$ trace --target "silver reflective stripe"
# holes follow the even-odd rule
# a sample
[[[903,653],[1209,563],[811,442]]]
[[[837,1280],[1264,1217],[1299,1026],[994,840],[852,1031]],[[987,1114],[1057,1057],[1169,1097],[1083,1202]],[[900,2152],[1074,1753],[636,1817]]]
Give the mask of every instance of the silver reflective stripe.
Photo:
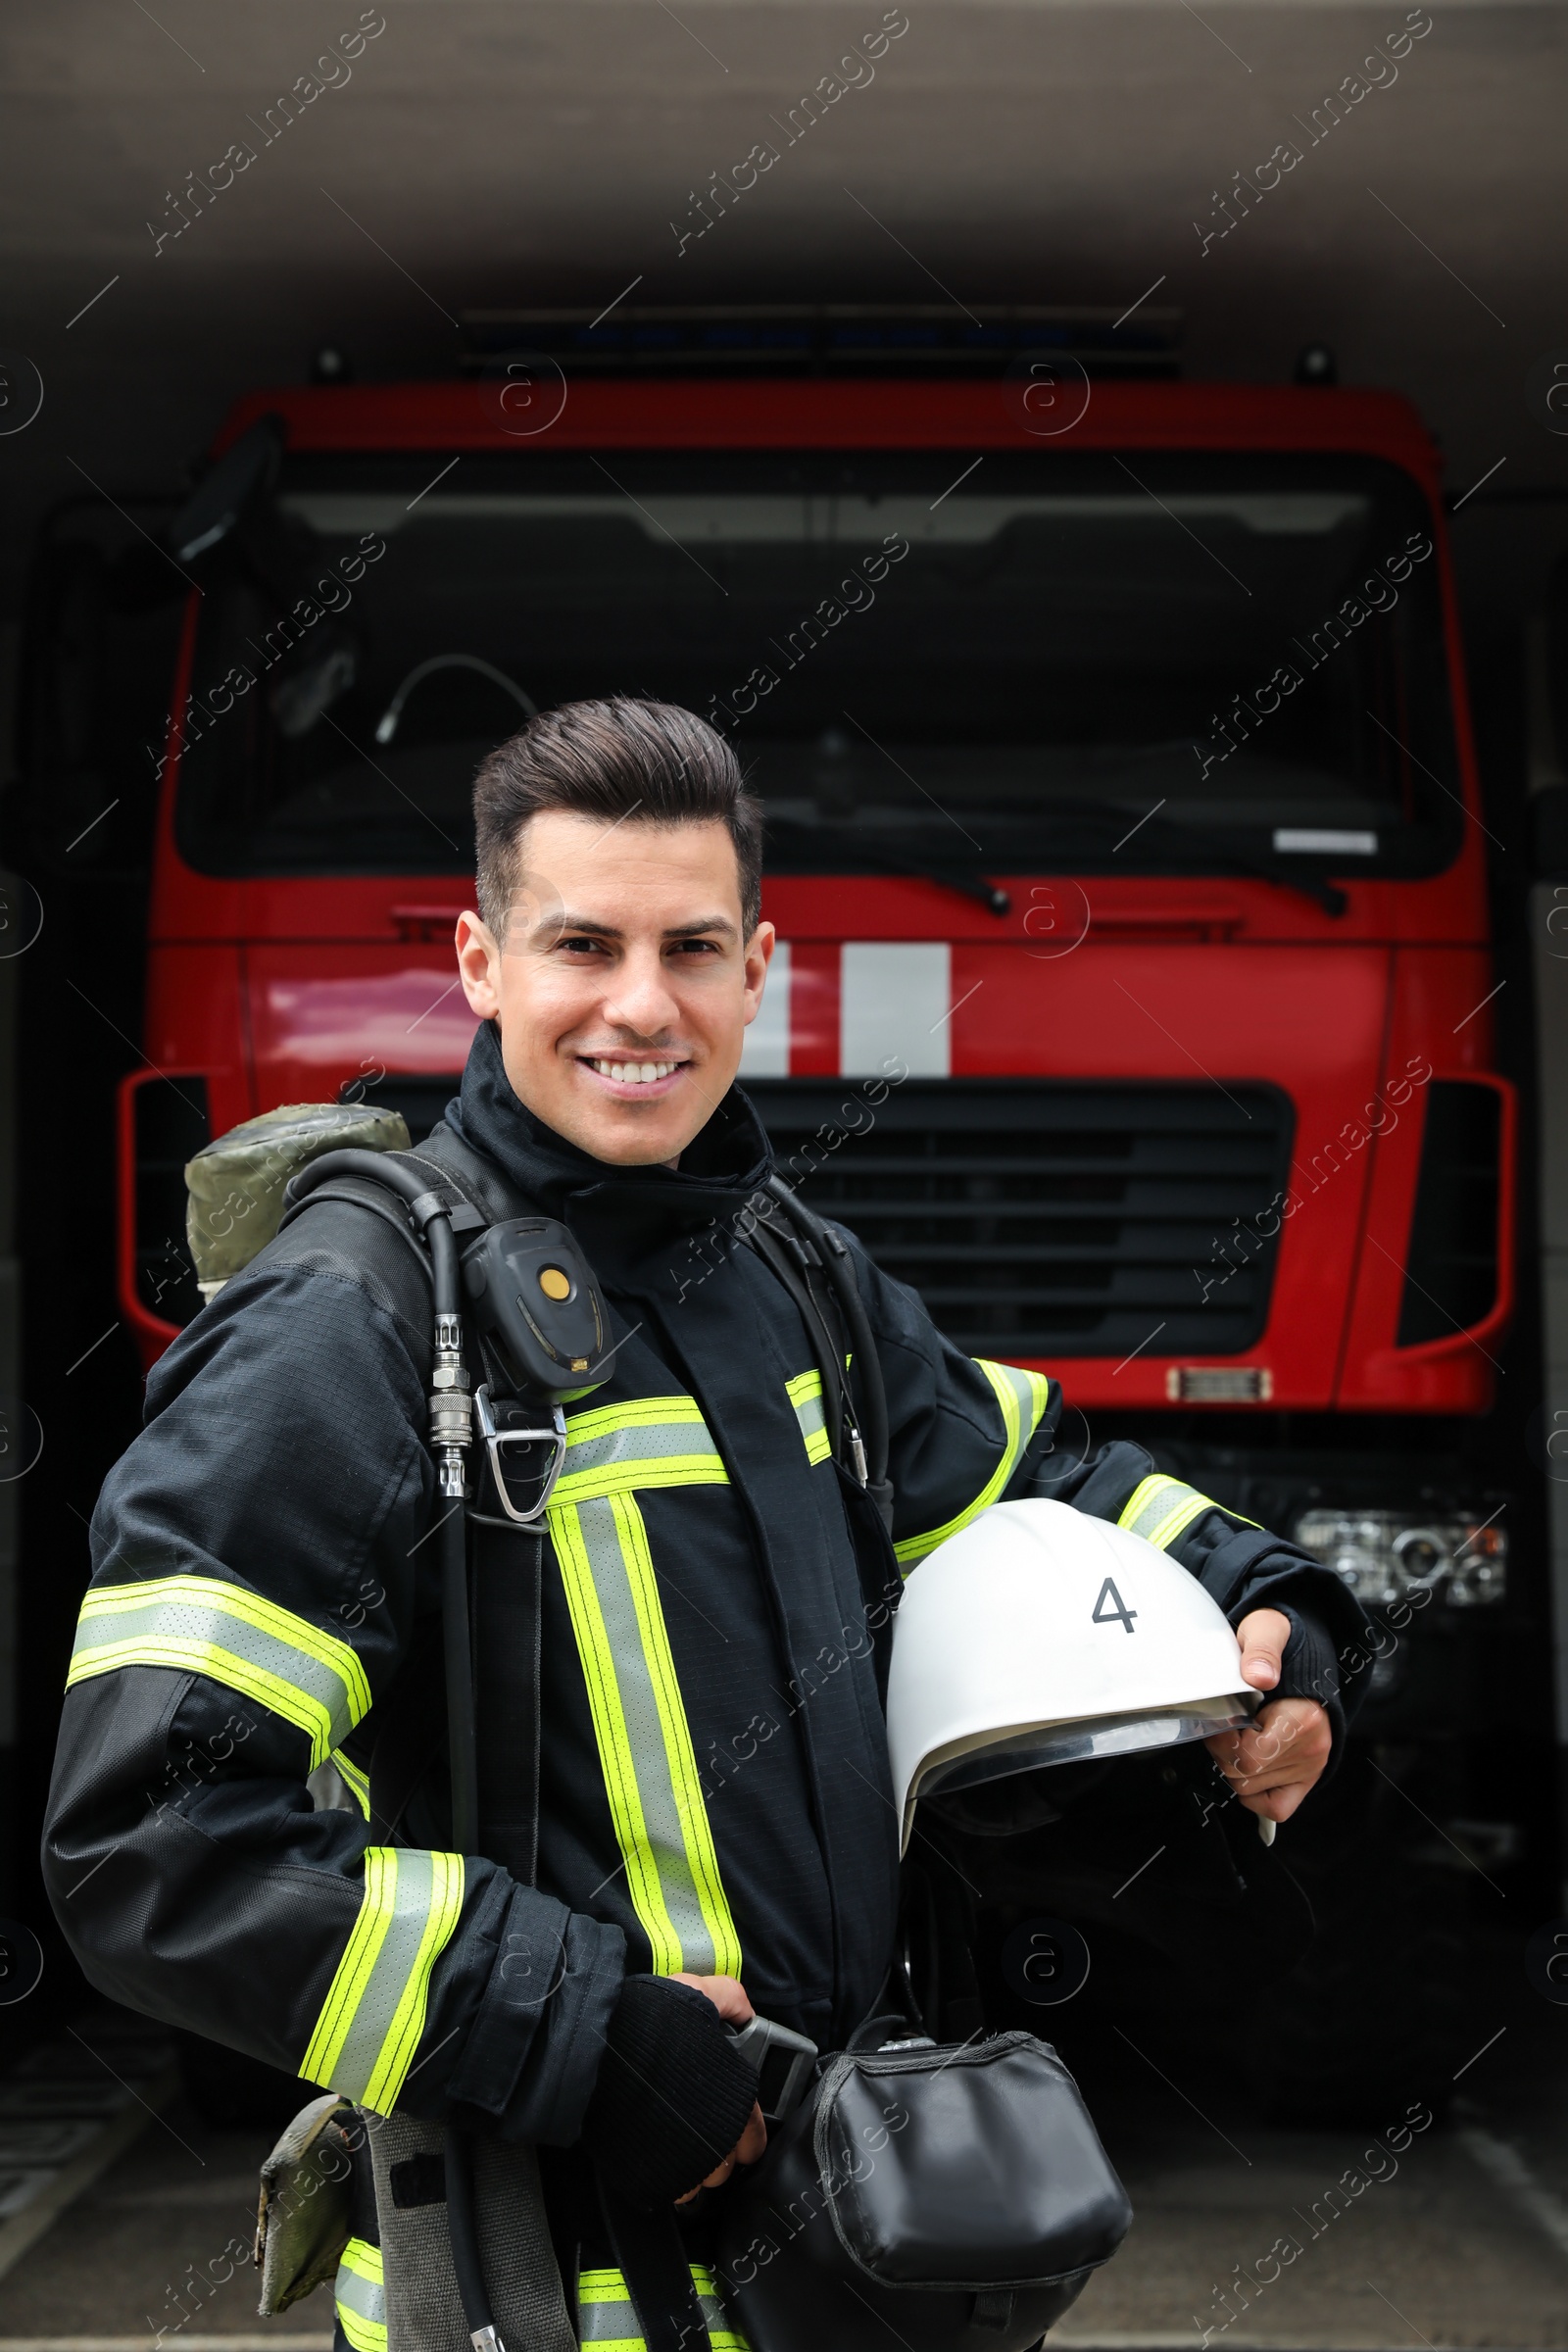
[[[586,1626],[576,1629],[586,1670],[592,1655],[614,1685],[590,1693],[617,1836],[628,1860],[629,1892],[651,1935],[657,1973],[738,1973],[738,1947],[722,1888],[657,1592],[645,1569],[639,1515],[629,1498],[594,1497],[577,1504],[573,1517],[592,1585],[603,1636],[585,1641]],[[568,1548],[558,1540],[557,1549],[568,1581],[571,1573]],[[575,1617],[586,1595],[568,1593]],[[710,1883],[700,1888],[694,1863]],[[552,1509],[553,1527],[561,1527],[560,1509]]]
[[[665,1484],[727,1483],[724,1467],[694,1398],[680,1395],[593,1409],[567,1417],[567,1454],[553,1499],[559,1502]]]
[[[581,2344],[623,2346],[626,2352],[643,2344],[641,2329],[621,2274],[614,2270],[594,2270],[580,2274],[578,2288]],[[692,2276],[702,2313],[715,2352],[747,2352],[746,2341],[733,2327],[715,2290],[711,2271],[692,2265]]]
[[[386,2316],[386,2298],[378,2249],[370,2249],[364,2241],[351,2239],[342,2258],[335,2284],[335,2300],[339,2306],[356,2312],[368,2321],[384,2325]],[[369,2275],[370,2267],[368,2256],[374,2257],[374,2276]]]
[[[318,2082],[383,2115],[392,2112],[424,2027],[430,1973],[460,1922],[466,1873],[462,1857],[425,1849],[367,1847],[365,1857],[365,1889],[358,1917],[299,2070],[304,2079]]]
[[[353,2352],[383,2352],[387,2341],[385,2286],[381,2249],[358,2238],[351,2238],[344,2248],[334,2285],[334,2300],[339,2326]]]
[[[796,1414],[808,1459],[813,1465],[829,1458],[831,1448],[825,1418],[820,1371],[814,1370],[801,1375],[787,1383],[787,1393]]]
[[[1199,1518],[1211,1509],[1248,1527],[1257,1524],[1228,1510],[1183,1481],[1164,1474],[1154,1474],[1141,1481],[1118,1515],[1117,1526],[1142,1538],[1164,1551]]]
[[[306,1732],[312,1742],[312,1766],[318,1765],[369,1710],[369,1691],[363,1668],[349,1645],[263,1596],[220,1580],[178,1575],[132,1585],[94,1588],[86,1594],[74,1641],[68,1685],[123,1667],[148,1664],[201,1673],[253,1697]]]
[[[641,2331],[633,2306],[623,2292],[616,2299],[580,2303],[581,2343],[622,2343],[641,2339]]]

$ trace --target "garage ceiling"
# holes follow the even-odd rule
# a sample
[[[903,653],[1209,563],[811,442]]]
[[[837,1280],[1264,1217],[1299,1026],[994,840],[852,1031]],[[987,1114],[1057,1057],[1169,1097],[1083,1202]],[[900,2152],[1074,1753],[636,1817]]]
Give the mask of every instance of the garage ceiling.
[[[380,0],[370,9],[304,0],[66,0],[12,16],[0,39],[2,349],[30,358],[45,387],[37,420],[0,439],[0,495],[10,595],[32,517],[88,474],[117,493],[169,486],[241,390],[300,377],[317,343],[341,342],[364,377],[450,369],[457,316],[469,307],[610,302],[634,279],[637,303],[750,299],[1133,304],[1146,289],[1186,312],[1188,373],[1282,378],[1304,340],[1331,341],[1346,378],[1406,389],[1445,438],[1456,489],[1506,459],[1500,482],[1568,484],[1568,447],[1530,416],[1524,384],[1533,363],[1568,341],[1568,20],[1558,6],[1256,6],[907,0],[907,29],[791,144],[790,109],[878,30],[883,6],[690,0]],[[699,238],[695,198],[762,140],[779,160]],[[1257,172],[1284,144],[1300,158],[1259,200]],[[1361,91],[1331,129],[1319,108],[1350,75]],[[276,101],[303,80],[319,90],[285,128]],[[254,155],[228,187],[206,195],[231,148]],[[1406,22],[1432,26],[1397,57]]]

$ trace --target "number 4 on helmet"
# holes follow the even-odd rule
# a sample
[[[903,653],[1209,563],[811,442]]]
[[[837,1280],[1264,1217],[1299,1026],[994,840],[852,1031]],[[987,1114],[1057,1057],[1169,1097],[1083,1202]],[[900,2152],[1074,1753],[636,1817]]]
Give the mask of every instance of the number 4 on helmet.
[[[1143,1538],[1054,1500],[1025,1499],[992,1506],[914,1568],[906,1584],[896,1621],[887,1703],[890,1760],[905,1850],[918,1798],[1051,1765],[1199,1740],[1249,1722],[1262,1700],[1242,1682],[1237,1639],[1217,1604],[1190,1573]]]

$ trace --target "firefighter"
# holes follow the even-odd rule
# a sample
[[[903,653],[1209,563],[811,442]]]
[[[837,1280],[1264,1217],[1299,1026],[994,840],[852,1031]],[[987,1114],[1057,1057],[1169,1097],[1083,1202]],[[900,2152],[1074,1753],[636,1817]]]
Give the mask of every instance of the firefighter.
[[[46,1832],[45,1870],[64,1932],[101,1992],[342,2094],[377,2123],[376,2193],[338,2273],[339,2328],[357,2352],[411,2352],[466,2340],[450,2302],[419,2321],[422,2275],[394,2295],[390,2230],[424,2222],[419,2156],[450,2123],[474,2134],[485,2179],[523,2180],[584,2264],[575,2291],[583,2334],[636,2335],[592,2221],[595,2178],[641,2210],[663,2210],[759,2156],[764,2132],[729,2029],[758,2012],[831,2048],[870,2012],[893,1956],[900,1841],[876,1672],[886,1614],[866,1598],[999,1500],[1041,1493],[1143,1536],[1202,1581],[1241,1637],[1244,1681],[1268,1698],[1253,1727],[1211,1741],[1245,1807],[1285,1821],[1323,1772],[1344,1723],[1332,1663],[1357,1613],[1337,1578],[1115,1442],[1070,1468],[1052,1450],[1062,1398],[1046,1374],[964,1357],[845,1234],[886,1389],[894,1512],[889,1532],[839,1448],[798,1292],[745,1236],[772,1155],[735,1074],[774,942],[760,914],[760,812],[725,741],[682,709],[620,699],[546,711],[484,760],[475,788],[479,909],[458,922],[458,971],[478,1025],[459,1093],[423,1152],[512,1215],[530,1208],[567,1224],[596,1272],[615,1328],[613,1377],[568,1415],[566,1463],[552,1504],[540,1639],[537,1868],[528,1884],[482,1854],[446,1851],[438,1729],[392,1822],[371,1816],[370,1761],[439,1643],[434,1468],[425,1439],[429,1291],[399,1236],[341,1200],[302,1212],[205,1306],[149,1376],[145,1428],[108,1478],[92,1525],[93,1573],[73,1657]],[[700,2199],[689,2236],[706,2316],[726,2341],[702,2254]]]

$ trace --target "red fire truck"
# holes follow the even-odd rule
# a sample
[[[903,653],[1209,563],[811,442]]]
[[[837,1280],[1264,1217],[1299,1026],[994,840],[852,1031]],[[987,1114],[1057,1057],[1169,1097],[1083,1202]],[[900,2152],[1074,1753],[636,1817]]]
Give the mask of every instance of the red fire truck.
[[[1049,1369],[1065,1387],[1073,1447],[1133,1430],[1194,1481],[1321,1553],[1383,1614],[1363,1775],[1341,1779],[1369,1887],[1396,1847],[1417,1873],[1434,1845],[1400,1786],[1454,1847],[1508,1858],[1477,1740],[1504,1588],[1508,1524],[1485,1445],[1512,1267],[1515,1102],[1494,1066],[1484,822],[1433,441],[1406,401],[1379,391],[1178,381],[1162,335],[1004,313],[978,319],[615,316],[484,322],[484,368],[466,379],[259,391],[234,409],[169,548],[192,580],[159,773],[141,1067],[123,1082],[121,1123],[121,1303],[149,1361],[200,1304],[182,1251],[181,1163],[196,1144],[271,1104],[350,1096],[399,1106],[420,1134],[457,1084],[472,1025],[453,969],[452,923],[469,900],[474,764],[534,708],[618,691],[685,703],[731,732],[768,814],[765,906],[781,944],[742,1073],[785,1157],[966,1349]]]

